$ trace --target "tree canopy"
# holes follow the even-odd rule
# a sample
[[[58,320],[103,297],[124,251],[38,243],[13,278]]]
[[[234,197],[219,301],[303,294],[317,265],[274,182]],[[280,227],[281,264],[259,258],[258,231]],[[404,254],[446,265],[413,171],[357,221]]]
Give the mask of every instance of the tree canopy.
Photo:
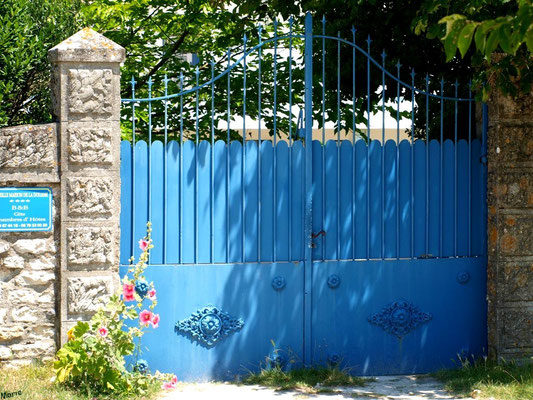
[[[384,50],[386,68],[393,73],[398,62],[402,64],[399,72],[402,79],[409,82],[414,68],[414,85],[424,89],[427,75],[430,91],[438,91],[442,78],[446,83],[445,90],[452,95],[456,78],[463,84],[458,95],[468,96],[468,79],[474,78],[474,89],[481,93],[486,81],[494,82],[508,94],[528,93],[531,87],[531,48],[533,44],[533,23],[531,0],[408,0],[401,2],[393,0],[301,0],[290,2],[279,0],[44,0],[37,2],[26,0],[5,0],[0,5],[0,50],[0,126],[50,121],[47,50],[84,26],[90,26],[126,48],[127,57],[123,70],[122,96],[131,96],[131,87],[126,81],[135,76],[137,96],[146,96],[150,78],[153,83],[153,95],[162,94],[164,74],[168,76],[168,93],[176,93],[183,86],[190,87],[198,76],[202,83],[227,67],[227,48],[233,57],[241,53],[245,33],[248,47],[259,42],[258,24],[262,25],[262,39],[272,37],[274,30],[273,20],[278,19],[278,32],[287,31],[289,16],[294,18],[293,29],[302,32],[304,14],[308,11],[314,15],[314,32],[322,32],[322,16],[326,21],[325,29],[328,35],[352,39],[352,26],[356,29],[355,42],[366,49],[366,38],[371,35],[371,54],[377,61]],[[279,84],[288,78],[289,66],[287,60],[279,63],[274,77],[272,51],[265,53],[261,73],[264,93],[262,115],[270,128],[274,125],[272,87],[275,78]],[[326,43],[326,89],[335,88],[337,83],[336,43]],[[236,68],[232,73],[230,85],[233,93],[230,103],[231,111],[242,110],[243,69]],[[341,71],[341,100],[347,103],[353,98],[351,67]],[[248,71],[248,99],[257,99],[258,64],[251,60]],[[295,62],[292,66],[294,104],[300,104],[304,76]],[[380,106],[378,89],[382,83],[380,74],[372,73],[370,84],[372,109]],[[334,90],[327,90],[325,96],[328,120],[336,120],[336,95]],[[315,83],[321,85],[321,45],[317,42],[314,47]],[[209,93],[201,93],[199,100],[204,105],[201,118],[203,133],[209,122]],[[227,105],[224,96],[218,96],[214,105],[216,118],[223,118]],[[358,85],[355,92],[359,108],[367,98],[366,85]],[[360,61],[356,66],[357,82],[366,81],[366,65]],[[277,93],[277,106],[287,108],[288,94],[286,88]],[[354,115],[347,109],[342,111],[344,128],[352,126]],[[191,66],[180,54],[195,53],[200,61],[197,66]],[[246,113],[254,118],[260,112],[254,101],[250,101]],[[193,113],[194,98],[189,98],[183,106],[186,112]],[[217,93],[225,93],[226,81],[220,80],[216,87]],[[137,109],[140,123],[147,120],[147,110]],[[281,119],[276,122],[281,129],[287,129],[289,123]],[[396,94],[391,90],[385,93],[386,99],[394,99]],[[365,122],[364,112],[359,114],[356,122]],[[163,109],[153,110],[157,117],[162,117]],[[320,101],[321,90],[315,90],[316,101]],[[301,50],[302,42],[294,41],[293,46]],[[494,59],[495,51],[504,54]],[[350,55],[343,50],[343,60]],[[315,119],[321,123],[318,113]]]
[[[49,87],[50,79],[47,51],[52,47],[76,32],[81,24],[78,13],[81,5],[81,1],[73,0],[41,0],[37,1],[23,0],[2,0],[0,4],[0,69],[0,126],[46,122],[50,120],[50,91]]]

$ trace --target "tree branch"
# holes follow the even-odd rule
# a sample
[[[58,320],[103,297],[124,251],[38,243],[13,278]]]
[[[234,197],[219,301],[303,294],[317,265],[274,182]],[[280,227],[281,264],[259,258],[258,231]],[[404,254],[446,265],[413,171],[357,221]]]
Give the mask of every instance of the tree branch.
[[[178,39],[168,51],[164,55],[154,67],[149,71],[147,75],[139,79],[138,83],[141,85],[147,82],[149,78],[155,74],[170,58],[175,52],[177,52],[180,47],[183,43],[186,37],[189,33],[189,29],[185,29],[182,33]]]

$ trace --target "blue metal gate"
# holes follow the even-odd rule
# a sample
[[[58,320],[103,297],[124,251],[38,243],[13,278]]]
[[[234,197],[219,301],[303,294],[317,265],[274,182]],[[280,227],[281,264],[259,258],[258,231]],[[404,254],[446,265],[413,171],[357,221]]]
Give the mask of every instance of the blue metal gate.
[[[452,365],[458,355],[483,355],[486,347],[486,199],[485,186],[486,106],[480,135],[476,135],[473,97],[458,98],[458,84],[454,84],[454,97],[445,96],[445,81],[440,81],[440,90],[421,90],[409,84],[399,79],[400,64],[395,75],[387,71],[384,52],[380,64],[371,55],[369,37],[366,51],[350,41],[324,34],[313,34],[311,15],[307,15],[304,33],[294,33],[291,19],[287,33],[262,40],[249,50],[245,36],[243,53],[233,63],[229,52],[227,69],[215,77],[215,64],[211,64],[211,80],[199,85],[199,69],[191,89],[180,76],[178,93],[169,95],[166,76],[164,96],[153,96],[150,80],[148,98],[135,98],[135,80],[131,80],[132,98],[121,100],[132,117],[132,142],[122,142],[121,274],[125,274],[130,256],[138,256],[137,240],[145,235],[146,221],[152,222],[154,246],[146,275],[158,288],[160,327],[144,335],[144,357],[153,369],[175,373],[183,380],[231,378],[273,363],[286,367],[337,364],[359,375],[421,373]],[[335,139],[326,141],[325,78],[325,41],[337,42],[337,113]],[[348,49],[352,64],[353,96],[350,108],[352,126],[341,127],[341,113],[347,106],[340,96],[341,46]],[[383,122],[381,141],[372,139],[370,75],[375,69],[382,77],[381,95]],[[293,61],[304,61],[304,107],[297,118],[292,76]],[[357,99],[355,65],[361,54],[368,70],[366,104]],[[278,42],[288,42],[288,86],[277,81]],[[230,100],[238,94],[242,108],[242,136],[234,141]],[[262,88],[261,62],[268,45],[273,52],[272,87]],[[261,136],[262,105],[267,93],[272,99],[272,126],[265,141]],[[227,136],[214,140],[221,123],[215,104],[216,97],[227,98]],[[246,107],[252,104],[258,112],[257,139],[246,139]],[[410,102],[410,138],[400,141],[401,105]],[[313,87],[313,44],[321,48],[322,81]],[[385,113],[396,112],[396,140],[385,141]],[[257,99],[249,100],[246,78],[251,64],[255,64]],[[425,119],[419,136],[415,134],[415,112],[425,103]],[[231,92],[232,73],[244,82],[241,94]],[[281,111],[277,92],[288,89],[288,109]],[[313,121],[322,118],[322,140],[313,137]],[[430,102],[440,108],[440,121],[429,121]],[[357,127],[355,114],[367,114],[367,130]],[[304,55],[293,54],[293,40],[305,42]],[[385,90],[397,90],[396,103],[386,105]],[[322,104],[313,111],[313,90],[322,91]],[[290,121],[284,133],[277,132],[283,112]],[[152,121],[154,104],[161,106],[160,123]],[[453,123],[447,125],[445,107],[453,107]],[[176,141],[171,139],[170,122],[174,111]],[[144,120],[146,140],[135,140]],[[209,130],[205,132],[201,120],[209,120]],[[156,131],[162,140],[153,140]]]

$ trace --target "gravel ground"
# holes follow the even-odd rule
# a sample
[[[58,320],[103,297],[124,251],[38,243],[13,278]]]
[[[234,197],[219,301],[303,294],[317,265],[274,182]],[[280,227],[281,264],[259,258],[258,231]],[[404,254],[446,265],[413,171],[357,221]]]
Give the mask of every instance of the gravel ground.
[[[256,400],[271,399],[282,400],[297,399],[330,400],[353,399],[366,400],[375,399],[386,400],[434,400],[438,399],[459,400],[459,399],[450,395],[443,389],[443,385],[432,378],[423,376],[384,376],[375,377],[375,381],[369,382],[364,387],[336,388],[317,388],[322,393],[307,393],[303,391],[279,391],[259,386],[251,386],[222,383],[211,383],[181,384],[174,390],[165,393],[161,396],[161,400],[209,400],[207,399]],[[470,398],[463,398],[461,400],[473,400]]]

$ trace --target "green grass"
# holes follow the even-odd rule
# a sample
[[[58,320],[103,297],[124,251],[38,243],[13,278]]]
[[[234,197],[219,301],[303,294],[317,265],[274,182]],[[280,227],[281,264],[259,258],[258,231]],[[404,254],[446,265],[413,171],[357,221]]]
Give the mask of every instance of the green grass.
[[[160,390],[160,384],[152,386],[145,396],[132,397],[116,396],[116,395],[107,397],[88,395],[82,395],[50,381],[54,376],[53,369],[51,363],[41,363],[22,367],[16,369],[6,368],[0,368],[0,393],[5,392],[16,392],[21,391],[23,394],[12,397],[13,400],[112,400],[146,400],[155,399]]]
[[[493,398],[499,400],[529,400],[533,399],[533,363],[519,365],[512,362],[503,362],[498,365],[495,361],[479,360],[472,363],[463,361],[462,368],[450,370],[443,370],[433,374],[434,377],[445,383],[445,388],[454,393],[461,396],[470,396],[481,399],[486,399]]]
[[[264,369],[258,373],[250,374],[242,380],[242,383],[248,385],[259,385],[272,388],[279,391],[286,390],[300,390],[309,393],[330,393],[335,392],[330,387],[341,387],[364,386],[370,379],[350,376],[346,371],[334,368],[297,369],[286,372],[279,368],[273,368],[268,370]]]

